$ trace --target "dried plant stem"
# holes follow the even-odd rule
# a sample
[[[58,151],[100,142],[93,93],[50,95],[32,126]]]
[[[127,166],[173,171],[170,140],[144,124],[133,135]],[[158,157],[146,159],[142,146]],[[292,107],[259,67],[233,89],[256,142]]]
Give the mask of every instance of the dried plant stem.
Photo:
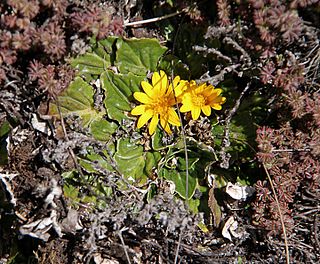
[[[314,235],[315,245],[317,245],[318,250],[320,247],[320,243],[318,238],[318,234],[317,236],[319,229],[318,224],[319,224],[318,220],[318,216],[319,215],[315,214],[314,219],[314,223],[313,227]]]
[[[174,92],[176,106],[178,114],[179,119],[181,124],[182,124],[181,129],[181,134],[183,141],[184,150],[186,166],[186,196],[185,201],[187,206],[188,206],[188,202],[189,192],[188,193],[189,185],[189,166],[188,153],[186,137],[186,133],[183,125],[183,121],[181,113],[179,108],[177,99]],[[180,32],[181,27],[181,23],[178,28],[177,32],[174,38],[173,45],[172,53],[174,54],[175,47],[177,38]],[[171,75],[171,79],[173,88],[173,92],[175,89],[173,82],[174,78],[174,74],[173,70],[174,68],[173,61],[171,61],[171,70],[172,68]],[[187,13],[190,9],[191,10],[192,7],[184,9]],[[182,21],[184,19],[183,17]]]
[[[289,264],[290,264],[290,259],[289,252],[287,235],[283,217],[279,202],[276,191],[275,190],[271,177],[264,163],[262,163],[263,167],[265,171],[273,193],[276,203],[279,214],[284,237],[284,241],[286,254],[286,263]]]
[[[180,13],[188,12],[189,8],[185,8],[180,11],[159,17],[149,19],[138,21],[126,23],[122,26],[126,27],[133,26],[138,26],[150,23],[152,23],[156,22],[176,16],[182,14]]]
[[[178,262],[179,251],[180,249],[182,236],[183,230],[181,230],[179,237],[179,238],[176,250],[174,264],[177,264]]]
[[[68,140],[69,142],[69,138],[66,129],[63,116],[61,110],[60,104],[57,98],[54,98],[55,102],[57,106],[58,111],[60,119],[63,132],[64,136],[67,142]],[[84,175],[80,166],[77,160],[77,158],[72,148],[70,146],[67,148],[76,168],[81,176],[84,177]],[[91,190],[90,187],[89,189]]]
[[[251,58],[248,53],[247,53],[245,49],[244,49],[235,41],[231,38],[229,37],[225,37],[223,40],[224,43],[228,44],[233,46],[234,49],[240,52],[241,52],[242,55],[244,60],[245,60],[248,66],[252,65],[251,64]]]
[[[185,203],[187,207],[188,205],[188,200],[189,194],[188,196],[189,180],[189,166],[188,153],[186,137],[186,133],[183,125],[183,121],[181,113],[179,108],[178,103],[176,96],[175,97],[175,101],[179,119],[181,124],[181,133],[183,141],[184,150],[186,166],[186,192]],[[183,233],[185,228],[185,225],[180,231],[179,238],[176,250],[175,258],[174,263],[177,264]],[[174,79],[174,74],[173,70],[174,68],[173,61],[171,61],[171,69],[172,67],[171,75],[171,79],[173,88],[173,92],[175,89],[173,81]],[[177,37],[180,32],[180,28],[181,24],[180,24],[174,39],[174,43],[172,51],[173,54],[174,52]]]
[[[309,152],[312,150],[309,148],[304,148],[302,149],[276,149],[270,151],[272,152]]]
[[[188,155],[188,151],[187,146],[185,129],[184,129],[183,125],[182,125],[181,130],[181,134],[183,142],[184,152],[185,156],[186,168],[186,196],[185,201],[186,199],[186,204],[188,204],[188,191],[189,185],[188,181],[189,175],[189,168]],[[179,119],[181,124],[184,124],[183,123],[183,121],[181,113],[179,109],[179,108],[177,100],[176,101],[176,105]],[[171,77],[172,81],[172,85],[173,85],[173,81],[174,77],[173,76],[173,71]],[[175,89],[174,85],[173,87],[173,91]],[[176,99],[176,97],[174,98]]]
[[[222,59],[228,62],[228,63],[232,63],[232,59],[229,57],[223,54],[222,53],[222,52],[217,49],[213,48],[209,48],[205,46],[204,47],[197,45],[196,45],[192,48],[196,51],[201,52],[205,52],[204,56],[208,55],[206,54],[211,54],[215,55],[218,59]]]
[[[59,115],[61,123],[61,125],[65,139],[68,141],[69,141],[68,135],[66,129],[63,116],[61,110],[60,104],[57,98],[55,97],[54,96],[54,100],[57,106],[57,108]]]
[[[181,134],[183,142],[185,158],[186,166],[186,195],[185,202],[186,200],[186,205],[188,205],[188,195],[189,181],[188,183],[189,177],[189,169],[188,152],[186,138],[186,133],[183,125],[183,121],[181,113],[179,109],[178,102],[176,96],[175,97],[175,101],[179,119],[181,124],[182,124],[181,129]],[[171,61],[171,69],[172,67],[171,76],[171,80],[173,88],[173,92],[175,89],[173,82],[174,78],[174,74],[173,70],[174,68],[173,61]],[[174,40],[173,53],[175,48],[176,39],[180,31],[180,25]]]
[[[237,72],[236,69],[242,64],[235,64],[228,66],[220,70],[220,71],[217,75],[211,76],[210,77],[209,72],[207,72],[200,77],[201,82],[208,82],[212,85],[214,86],[218,83],[224,81],[225,75],[228,73],[233,72]]]
[[[185,202],[188,207],[188,200],[189,194],[188,196],[189,180],[189,168],[188,153],[187,146],[185,128],[184,130],[183,124],[181,128],[181,133],[183,141],[184,150],[186,166],[186,195]],[[181,242],[182,237],[184,229],[181,229],[180,231],[178,243],[177,245],[175,257],[174,264],[177,264],[179,253]],[[182,125],[183,123],[182,117],[181,113],[179,109],[177,99],[176,101],[176,105],[179,118],[180,121]],[[171,76],[172,80],[173,80],[173,71]],[[173,91],[174,89],[176,87],[173,87]],[[172,82],[172,86],[173,85],[173,81]]]
[[[220,163],[220,167],[223,168],[228,169],[229,167],[229,160],[230,156],[226,153],[225,149],[230,146],[230,125],[232,117],[236,114],[236,112],[240,106],[241,101],[244,95],[249,89],[251,85],[251,82],[249,82],[241,93],[235,104],[231,110],[229,112],[225,120],[225,125],[221,148],[220,153],[221,158],[222,162]]]
[[[126,248],[126,246],[123,239],[122,235],[122,231],[126,230],[124,229],[123,229],[119,231],[118,234],[119,237],[121,241],[121,243],[123,247],[127,260],[128,264],[131,264],[130,258]]]

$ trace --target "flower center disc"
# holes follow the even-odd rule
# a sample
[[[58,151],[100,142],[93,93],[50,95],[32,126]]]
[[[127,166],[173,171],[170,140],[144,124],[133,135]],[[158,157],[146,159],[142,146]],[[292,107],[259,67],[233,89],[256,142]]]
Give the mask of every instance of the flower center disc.
[[[154,111],[159,114],[162,115],[166,115],[168,110],[168,102],[167,98],[159,98],[153,105]]]
[[[205,105],[206,101],[205,97],[202,95],[196,95],[198,96],[193,97],[192,101],[195,106],[200,106],[201,108],[201,106]]]

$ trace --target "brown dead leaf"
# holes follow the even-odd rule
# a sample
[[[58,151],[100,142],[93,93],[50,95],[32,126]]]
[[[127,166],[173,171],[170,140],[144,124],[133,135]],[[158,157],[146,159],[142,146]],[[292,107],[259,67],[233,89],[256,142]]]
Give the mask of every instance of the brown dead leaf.
[[[219,227],[221,220],[222,215],[220,206],[219,205],[215,197],[214,192],[215,187],[213,187],[209,190],[209,194],[208,205],[211,211],[213,218],[214,225],[215,227]]]

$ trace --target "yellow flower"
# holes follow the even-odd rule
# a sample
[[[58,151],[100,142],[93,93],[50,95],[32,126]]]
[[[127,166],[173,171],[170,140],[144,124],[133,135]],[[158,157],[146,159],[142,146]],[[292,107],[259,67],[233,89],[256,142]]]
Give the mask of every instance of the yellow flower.
[[[171,130],[169,124],[176,126],[181,126],[180,121],[178,116],[174,109],[176,102],[175,96],[173,92],[173,87],[178,87],[185,83],[180,81],[180,77],[178,75],[173,81],[173,85],[169,83],[168,78],[164,71],[163,71],[153,73],[152,80],[152,84],[142,80],[141,85],[144,92],[136,92],[133,94],[134,98],[142,104],[135,107],[131,112],[132,115],[140,115],[137,123],[137,127],[140,128],[144,125],[151,119],[149,126],[149,134],[152,135],[155,131],[160,119],[160,124],[167,133],[171,134]]]
[[[201,111],[207,116],[211,116],[211,107],[215,110],[221,110],[223,106],[220,106],[226,102],[226,98],[221,96],[222,90],[211,85],[207,85],[206,83],[201,84],[198,86],[195,81],[190,81],[187,86],[183,87],[180,92],[179,89],[177,96],[180,96],[182,105],[179,110],[183,113],[191,111],[192,118],[195,120],[199,118]]]

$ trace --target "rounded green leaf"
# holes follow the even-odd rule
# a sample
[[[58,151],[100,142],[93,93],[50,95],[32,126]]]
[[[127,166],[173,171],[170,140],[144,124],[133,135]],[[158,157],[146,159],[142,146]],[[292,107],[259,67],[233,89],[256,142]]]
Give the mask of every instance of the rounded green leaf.
[[[117,143],[117,149],[116,153],[114,157],[118,169],[128,180],[132,184],[137,186],[141,186],[145,184],[147,180],[152,173],[153,168],[157,167],[157,165],[161,157],[160,153],[154,152],[145,152],[142,146],[137,145],[136,142],[132,142],[128,139],[120,139]]]
[[[76,58],[71,61],[71,66],[78,70],[79,75],[88,74],[96,75],[100,75],[105,69],[111,65],[109,56],[104,58],[102,58],[98,55],[94,53],[87,53],[83,55]]]
[[[72,116],[72,115],[80,117],[82,120],[82,125],[87,128],[94,120],[101,119],[105,113],[97,111],[92,104],[94,103],[93,98],[94,93],[93,88],[80,77],[76,77],[74,81],[69,85],[68,89],[63,92],[57,99],[58,100],[62,116]],[[57,105],[55,103],[51,103],[49,107],[49,114],[53,116],[60,117]]]
[[[186,179],[187,181],[186,175],[186,171],[173,170],[165,168],[162,168],[159,173],[159,176],[171,181],[175,184],[175,191],[184,199],[186,199],[187,195],[186,194]],[[189,170],[188,181],[188,199],[191,199],[196,189],[197,183],[197,178],[195,174],[194,175],[194,170]]]
[[[92,122],[90,127],[90,131],[94,138],[101,141],[105,141],[109,140],[111,136],[116,130],[118,126],[113,122],[108,121],[104,119],[97,119]]]
[[[57,98],[60,108],[62,116],[79,116],[82,120],[82,125],[85,127],[89,127],[91,133],[95,139],[103,141],[107,141],[117,128],[117,125],[113,122],[108,121],[102,118],[106,112],[100,112],[95,109],[93,105],[94,105],[93,97],[94,95],[93,87],[91,86],[80,77],[76,77],[74,81],[70,84],[67,90]],[[55,116],[60,117],[57,104],[51,102],[49,110],[49,114]]]
[[[131,110],[131,106],[128,98],[132,99],[133,92],[140,90],[140,82],[145,78],[142,76],[138,76],[131,73],[125,74],[116,74],[108,69],[101,75],[100,79],[102,87],[105,91],[105,98],[104,102],[107,113],[109,118],[115,120],[119,122],[124,119],[128,119],[128,116],[123,112],[127,111],[127,112]]]
[[[89,74],[94,75],[99,75],[112,65],[113,65],[113,61],[115,56],[113,53],[113,49],[112,47],[117,38],[114,37],[110,37],[100,41],[96,43],[95,47],[93,47],[92,51],[79,56],[70,62],[71,66],[78,70],[80,76]]]
[[[156,71],[158,62],[160,58],[164,53],[168,49],[159,44],[158,40],[154,39],[119,39],[116,43],[117,50],[116,57],[115,65],[119,67],[120,73],[128,73],[130,72],[135,74],[144,76],[149,71],[153,72]]]

